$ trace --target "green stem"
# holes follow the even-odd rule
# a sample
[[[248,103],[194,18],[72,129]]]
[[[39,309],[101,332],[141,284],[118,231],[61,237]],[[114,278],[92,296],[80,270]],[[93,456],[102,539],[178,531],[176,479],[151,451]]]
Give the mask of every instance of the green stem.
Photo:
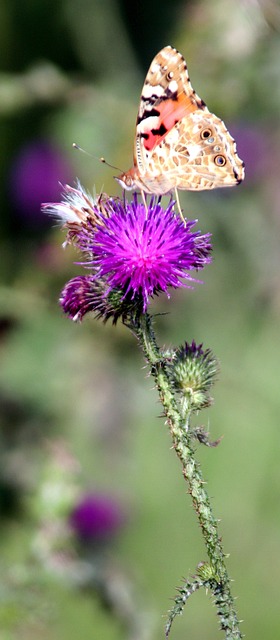
[[[199,463],[195,460],[195,454],[192,442],[192,437],[185,420],[180,413],[166,368],[164,359],[157,344],[150,317],[146,313],[137,320],[136,334],[142,349],[149,364],[155,381],[168,423],[175,451],[182,464],[183,475],[188,484],[189,490],[202,532],[209,560],[212,578],[211,580],[205,580],[205,585],[212,585],[211,588],[221,625],[221,629],[225,631],[226,640],[234,640],[242,638],[230,588],[230,582],[225,563],[225,556],[218,530],[217,521],[214,516]]]

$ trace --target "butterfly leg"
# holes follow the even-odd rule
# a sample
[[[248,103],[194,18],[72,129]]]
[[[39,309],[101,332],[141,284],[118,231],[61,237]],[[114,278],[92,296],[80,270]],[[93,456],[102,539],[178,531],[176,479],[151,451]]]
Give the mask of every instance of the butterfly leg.
[[[148,216],[148,208],[146,199],[145,194],[146,193],[142,190],[141,189],[141,194],[145,208],[146,212],[146,220]]]
[[[177,188],[175,187],[174,191],[175,191],[176,200],[179,213],[180,216],[184,224],[185,227],[186,225],[186,221],[183,215],[180,204],[178,192]]]

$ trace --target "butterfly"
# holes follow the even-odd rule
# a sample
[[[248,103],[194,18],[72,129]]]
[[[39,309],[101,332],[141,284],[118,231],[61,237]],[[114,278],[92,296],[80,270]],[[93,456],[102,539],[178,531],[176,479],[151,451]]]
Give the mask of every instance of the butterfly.
[[[174,47],[166,46],[153,59],[147,74],[142,91],[136,125],[134,148],[134,162],[133,167],[116,178],[123,188],[130,190],[139,188],[144,198],[144,193],[162,195],[175,190],[181,216],[177,190],[203,190],[236,185],[244,179],[244,164],[237,155],[235,142],[222,120],[208,110],[206,105],[192,88],[186,63],[182,55]]]

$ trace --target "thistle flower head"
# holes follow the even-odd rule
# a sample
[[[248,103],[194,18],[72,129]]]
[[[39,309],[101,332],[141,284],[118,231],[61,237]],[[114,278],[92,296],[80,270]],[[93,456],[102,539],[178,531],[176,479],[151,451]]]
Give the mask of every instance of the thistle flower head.
[[[91,274],[75,278],[66,285],[61,296],[61,303],[65,312],[74,320],[80,319],[89,311],[94,311],[97,316],[105,320],[112,316],[114,322],[120,316],[125,317],[130,313],[145,312],[151,298],[161,292],[165,292],[169,298],[169,288],[192,287],[192,283],[200,281],[193,278],[189,272],[201,269],[211,261],[210,255],[211,249],[209,234],[202,235],[193,229],[197,221],[186,221],[185,225],[174,211],[174,203],[170,202],[165,210],[161,205],[160,200],[152,197],[148,205],[138,200],[136,193],[131,203],[104,196],[89,196],[79,184],[76,189],[66,187],[63,202],[52,205],[43,205],[53,215],[61,218],[68,231],[67,242],[74,244],[84,257],[82,264]]]
[[[219,366],[216,358],[210,349],[203,350],[203,344],[197,345],[194,340],[191,344],[186,343],[176,349],[168,366],[174,388],[181,396],[186,412],[197,411],[211,405],[212,399],[209,392],[217,377]]]
[[[109,290],[104,296],[107,287],[106,282],[103,278],[97,279],[91,276],[78,276],[70,280],[65,286],[61,293],[60,299],[60,303],[64,311],[69,317],[75,321],[81,321],[86,313],[93,312],[97,319],[102,319],[105,324],[110,318],[115,325],[120,317],[126,318],[129,313],[138,313],[140,309],[142,301],[140,297],[136,295],[133,299],[128,295],[123,299],[123,292],[118,288]]]

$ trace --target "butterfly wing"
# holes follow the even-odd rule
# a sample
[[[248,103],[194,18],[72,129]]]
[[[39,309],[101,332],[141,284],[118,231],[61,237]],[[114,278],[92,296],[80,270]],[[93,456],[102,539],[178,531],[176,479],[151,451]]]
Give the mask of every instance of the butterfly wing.
[[[142,145],[146,150],[151,151],[161,142],[169,131],[174,127],[176,123],[188,114],[199,109],[208,111],[207,107],[194,91],[191,85],[185,60],[177,50],[167,46],[158,53],[152,62],[148,71],[142,91],[136,125],[136,131],[135,142],[140,139]]]
[[[189,77],[186,63],[183,57],[177,50],[167,46],[158,53],[151,64],[143,87],[136,126],[134,158],[134,167],[131,171],[135,184],[148,193],[165,193],[175,188],[193,190],[199,190],[238,184],[244,177],[243,162],[237,156],[235,143],[223,122],[208,110],[205,104],[192,88]]]

